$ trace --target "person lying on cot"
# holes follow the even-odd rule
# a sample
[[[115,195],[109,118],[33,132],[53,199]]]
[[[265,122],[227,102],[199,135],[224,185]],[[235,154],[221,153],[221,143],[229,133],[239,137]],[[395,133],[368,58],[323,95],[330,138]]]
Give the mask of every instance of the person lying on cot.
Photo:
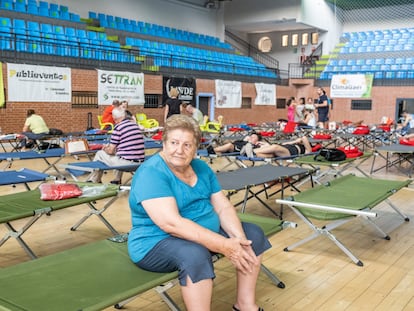
[[[300,155],[307,154],[312,152],[312,148],[307,137],[304,136],[293,141],[282,143],[284,144],[273,144],[268,146],[264,146],[256,149],[254,151],[256,157],[270,158],[277,157],[287,157]]]
[[[262,146],[269,145],[268,143],[262,140],[262,136],[261,135],[256,133],[251,133],[253,134],[247,135],[244,139],[240,140],[236,140],[231,142],[228,142],[220,146],[218,146],[214,148],[211,146],[208,147],[207,150],[209,154],[219,154],[233,152],[241,152],[244,147],[248,144],[250,143],[251,144],[253,149],[258,148]]]
[[[256,305],[255,290],[263,252],[272,246],[259,226],[248,223],[241,223],[234,207],[222,191],[215,173],[205,162],[194,157],[202,136],[199,125],[192,117],[180,114],[169,116],[166,121],[163,134],[163,149],[143,163],[133,177],[129,199],[132,221],[132,227],[128,239],[128,249],[131,260],[139,267],[146,270],[158,272],[169,272],[178,270],[183,300],[188,311],[207,311],[211,309],[211,300],[215,275],[212,254],[219,253],[227,257],[236,269],[237,281],[237,295],[233,310],[264,311]]]

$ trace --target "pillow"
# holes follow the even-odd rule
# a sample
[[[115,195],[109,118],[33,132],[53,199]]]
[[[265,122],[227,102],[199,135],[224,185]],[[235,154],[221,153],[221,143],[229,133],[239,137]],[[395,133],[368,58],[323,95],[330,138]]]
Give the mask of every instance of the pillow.
[[[345,154],[347,159],[348,158],[355,158],[363,155],[363,152],[357,147],[348,146],[346,147],[339,147],[336,149],[342,150]]]
[[[404,138],[400,138],[399,143],[399,144],[403,145],[414,146],[414,140],[412,140]]]

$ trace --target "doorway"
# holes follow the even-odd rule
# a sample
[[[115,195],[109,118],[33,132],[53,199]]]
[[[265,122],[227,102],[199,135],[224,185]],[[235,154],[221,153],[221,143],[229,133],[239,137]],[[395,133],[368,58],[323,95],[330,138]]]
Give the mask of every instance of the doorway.
[[[414,98],[397,98],[396,103],[395,120],[397,120],[397,123],[401,123],[401,117],[402,111],[406,110],[409,114],[414,114]]]
[[[213,94],[211,93],[200,93],[197,95],[196,102],[196,107],[204,114],[202,115],[207,115],[209,118],[209,120],[214,120],[214,116],[215,98]]]

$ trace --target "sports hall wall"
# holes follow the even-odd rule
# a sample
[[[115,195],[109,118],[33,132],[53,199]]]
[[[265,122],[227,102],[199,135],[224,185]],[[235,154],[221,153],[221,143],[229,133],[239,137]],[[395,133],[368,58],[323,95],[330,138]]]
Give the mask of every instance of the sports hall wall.
[[[172,9],[162,0],[145,0],[137,2],[133,0],[114,1],[101,0],[79,1],[58,1],[59,4],[69,5],[70,9],[84,16],[91,10],[98,12],[104,11],[116,15],[124,15],[131,18],[157,22],[161,24],[167,24],[171,26],[180,27],[177,19],[182,22],[183,28],[190,29],[193,24],[193,30],[214,35],[223,27],[222,20],[223,16],[217,13],[209,13],[205,10],[187,6],[177,5]],[[102,105],[97,108],[72,108],[72,103],[30,103],[6,102],[6,107],[0,110],[0,124],[3,132],[20,132],[23,126],[27,109],[34,109],[45,118],[50,127],[60,128],[66,132],[86,129],[88,121],[88,113],[92,113],[92,126],[97,127],[97,115],[101,114],[104,108]],[[397,98],[412,98],[413,86],[374,86],[372,90],[372,110],[368,111],[350,110],[351,100],[347,99],[335,99],[331,119],[336,121],[349,120],[363,120],[368,124],[378,123],[382,116],[388,116],[395,119],[395,107]],[[273,106],[256,106],[252,103],[251,108],[233,109],[215,109],[215,116],[223,115],[226,123],[254,122],[258,123],[275,121],[280,118],[286,118],[286,110],[282,108],[278,109]],[[277,86],[277,98],[286,99],[291,96],[300,97],[316,97],[316,86],[313,79],[291,79],[287,86]],[[97,72],[93,70],[72,69],[72,91],[97,91]],[[162,94],[162,76],[154,74],[145,74],[144,92],[148,94]],[[140,106],[131,106],[130,109],[132,113],[144,112],[151,118],[155,118],[162,122],[163,108],[144,108]],[[215,94],[215,85],[214,80],[196,79],[197,87],[197,93],[208,93]],[[242,97],[253,103],[256,96],[254,83],[242,83]],[[7,93],[6,64],[3,63],[4,86]],[[180,18],[180,14],[188,15],[187,19]],[[329,86],[324,86],[327,91],[329,96]],[[128,10],[131,6],[135,10]],[[349,29],[352,24],[349,20]]]

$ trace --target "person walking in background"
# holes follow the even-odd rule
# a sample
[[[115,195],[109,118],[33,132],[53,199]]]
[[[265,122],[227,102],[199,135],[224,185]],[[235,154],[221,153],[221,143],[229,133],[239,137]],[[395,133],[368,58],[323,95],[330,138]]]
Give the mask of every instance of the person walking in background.
[[[291,121],[291,122],[295,122],[295,115],[296,105],[295,98],[293,97],[289,99],[288,100],[286,104],[287,108],[287,118],[288,122]]]
[[[94,158],[94,161],[100,161],[110,166],[120,166],[143,162],[145,158],[144,137],[136,122],[127,117],[126,111],[120,107],[115,107],[112,112],[115,123],[115,126],[110,138],[110,143],[97,152]],[[88,177],[88,181],[101,184],[103,171],[95,171]],[[110,182],[116,184],[121,184],[122,172],[123,171],[115,170],[115,179]]]
[[[182,106],[182,111],[185,111],[197,121],[199,125],[203,125],[204,123],[204,118],[203,114],[200,110],[188,103],[183,103]]]
[[[318,102],[314,105],[317,109],[318,117],[318,127],[322,128],[326,128],[328,127],[329,115],[329,107],[328,98],[324,89],[322,88],[318,88],[317,90],[318,98]]]
[[[178,270],[178,276],[182,297],[187,311],[204,311],[211,310],[211,304],[215,274],[212,254],[217,253],[224,255],[235,269],[237,277],[237,293],[232,310],[247,310],[264,311],[256,303],[256,285],[261,266],[262,254],[272,246],[260,227],[250,223],[240,222],[235,208],[223,192],[214,171],[203,161],[194,157],[202,136],[200,127],[192,117],[183,114],[170,116],[166,121],[162,138],[163,149],[143,163],[133,177],[129,199],[132,222],[132,228],[128,236],[128,249],[131,260],[141,269],[157,272],[170,272]]]
[[[171,87],[169,96],[171,96],[165,101],[164,106],[165,106],[164,115],[164,124],[166,121],[166,119],[172,115],[176,114],[180,114],[182,109],[181,105],[182,103],[180,99],[177,97],[179,97],[179,93],[177,89],[178,88],[172,88]]]
[[[24,124],[23,129],[23,133],[21,133],[25,136],[20,142],[20,147],[23,152],[28,148],[33,147],[33,142],[38,139],[40,139],[49,133],[49,129],[46,123],[43,118],[39,114],[38,116],[32,108],[27,111],[27,117]]]

